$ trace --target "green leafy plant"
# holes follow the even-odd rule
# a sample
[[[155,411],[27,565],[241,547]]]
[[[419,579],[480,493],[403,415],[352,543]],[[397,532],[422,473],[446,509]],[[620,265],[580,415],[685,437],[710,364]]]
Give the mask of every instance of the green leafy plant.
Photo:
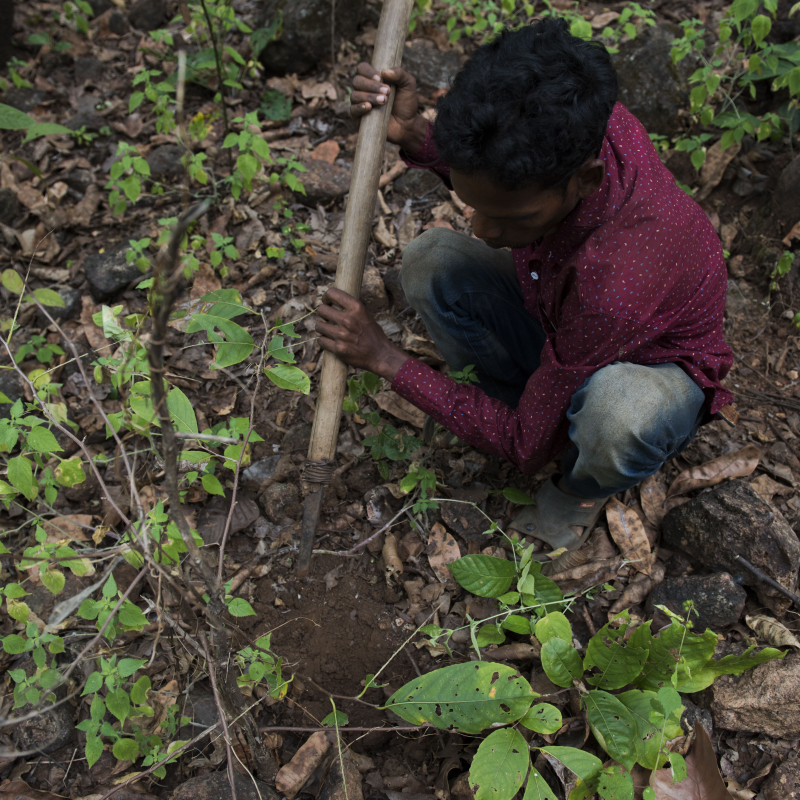
[[[528,636],[541,647],[541,664],[549,680],[559,687],[576,690],[602,757],[573,747],[535,746],[575,774],[579,780],[569,800],[585,799],[597,792],[603,800],[634,795],[630,770],[637,764],[647,769],[659,769],[669,762],[675,781],[687,775],[683,757],[668,750],[665,743],[683,733],[680,724],[683,708],[680,693],[696,692],[709,686],[719,675],[734,675],[786,654],[771,647],[713,659],[718,637],[711,631],[693,633],[690,624],[663,608],[672,620],[667,628],[654,635],[650,621],[636,626],[625,611],[615,617],[590,639],[583,655],[575,648],[570,621],[553,606],[566,602],[557,586],[541,575],[528,550],[514,543],[515,562],[484,555],[465,556],[449,565],[456,580],[470,593],[499,600],[500,613],[477,629],[477,623],[470,623],[471,638],[479,660],[483,646],[502,643],[507,632]],[[511,667],[480,660],[441,668],[415,679],[394,693],[384,706],[408,722],[475,734],[496,727],[481,743],[470,767],[470,782],[477,800],[510,800],[528,778],[525,798],[555,798],[550,787],[530,762],[529,745],[519,732],[519,725],[540,734],[553,734],[562,727],[561,712],[553,705],[535,702],[538,696],[524,678]],[[451,633],[432,625],[422,631],[438,642]],[[605,755],[615,763],[603,767]]]
[[[117,148],[116,159],[112,165],[109,175],[109,180],[105,188],[109,189],[109,204],[114,215],[122,215],[127,208],[128,202],[134,205],[142,194],[142,180],[150,176],[150,167],[146,160],[140,156],[136,147],[120,140]]]

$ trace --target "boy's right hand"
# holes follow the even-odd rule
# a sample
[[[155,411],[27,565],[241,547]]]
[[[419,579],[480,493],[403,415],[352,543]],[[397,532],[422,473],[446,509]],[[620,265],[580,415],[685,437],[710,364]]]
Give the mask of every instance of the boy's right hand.
[[[353,91],[351,95],[351,113],[354,118],[361,117],[374,108],[385,104],[390,88],[390,84],[395,86],[396,90],[387,136],[389,141],[398,145],[410,155],[414,154],[422,144],[427,134],[427,122],[418,112],[418,104],[415,78],[401,68],[383,70],[380,75],[368,62],[360,62],[357,67],[357,73],[353,80]]]

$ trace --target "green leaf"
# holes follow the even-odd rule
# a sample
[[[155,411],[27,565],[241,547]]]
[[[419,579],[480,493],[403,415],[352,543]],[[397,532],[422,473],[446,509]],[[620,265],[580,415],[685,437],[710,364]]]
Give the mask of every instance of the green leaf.
[[[58,134],[72,134],[72,130],[56,123],[36,123],[27,129],[23,144],[45,135]]]
[[[590,639],[584,661],[584,669],[588,671],[594,667],[600,669],[600,674],[587,677],[587,682],[602,689],[618,689],[631,683],[641,673],[648,655],[648,649],[636,646],[633,642],[633,638],[626,644],[623,637],[629,626],[627,611],[607,624]],[[620,619],[624,621],[617,628],[611,626]]]
[[[11,106],[0,103],[0,129],[9,130],[22,130],[27,129],[36,124],[35,120],[27,114]]]
[[[545,748],[539,748],[544,752],[562,764],[587,784],[591,784],[598,776],[602,767],[602,761],[589,753],[572,747],[550,746]]]
[[[455,561],[449,565],[451,571],[457,582],[470,593],[483,597],[498,597],[508,591],[516,574],[516,565],[511,561],[485,555],[469,555]]]
[[[535,732],[545,734],[552,734],[558,731],[562,726],[562,715],[560,710],[556,707],[547,703],[539,703],[532,706],[524,716],[519,721],[521,725]]]
[[[519,489],[514,487],[505,487],[502,491],[503,497],[515,504],[520,505],[536,505],[535,500],[526,493]]]
[[[505,629],[521,635],[530,635],[531,631],[530,626],[530,622],[528,618],[512,614],[507,617],[502,621],[501,626]]]
[[[26,639],[17,634],[10,634],[2,639],[4,652],[14,655],[25,652],[26,648]]]
[[[103,678],[100,672],[95,671],[91,673],[87,679],[81,696],[84,696],[96,693],[103,686]]]
[[[63,299],[56,291],[45,288],[39,288],[32,291],[33,296],[43,305],[51,307],[65,308],[65,303]]]
[[[220,316],[205,314],[195,315],[187,328],[188,333],[204,330],[208,332],[210,342],[216,344],[217,348],[215,360],[210,366],[211,369],[235,365],[246,359],[252,352],[254,348],[253,339],[245,329],[233,321]],[[225,338],[214,332],[218,328]]]
[[[670,710],[665,725],[663,707],[655,692],[633,689],[617,695],[617,699],[627,708],[633,719],[636,727],[635,743],[637,754],[637,761],[648,770],[662,767],[665,759],[662,751],[668,741],[682,734],[680,723],[683,706],[679,703],[677,708]],[[660,711],[653,704],[654,699],[661,707]]]
[[[492,623],[482,626],[475,636],[478,647],[485,647],[491,644],[501,645],[505,640],[505,635],[498,624]]]
[[[279,364],[265,369],[265,375],[274,383],[281,388],[299,392],[305,395],[310,394],[310,378],[300,368],[287,364]]]
[[[693,633],[678,621],[673,620],[669,628],[662,630],[656,638],[651,633],[651,621],[642,624],[634,632],[629,641],[626,649],[635,648],[647,649],[648,654],[640,674],[634,682],[637,687],[657,691],[664,686],[671,686],[674,674],[677,684],[673,687],[681,691],[692,682],[692,675],[703,668],[711,658],[717,644],[717,636],[710,629],[701,635]],[[699,691],[694,686],[688,691]],[[710,685],[714,677],[705,685]]]
[[[59,465],[55,468],[54,472],[56,480],[59,484],[68,488],[84,482],[86,478],[80,457],[73,457],[73,458],[62,460]]]
[[[670,752],[669,757],[672,773],[672,777],[673,783],[683,781],[687,775],[687,767],[685,759],[678,752]]]
[[[109,692],[106,696],[105,700],[108,711],[118,719],[123,724],[130,710],[130,695],[123,689],[119,688]]]
[[[635,795],[633,781],[631,773],[624,767],[618,764],[614,764],[607,767],[600,773],[597,790],[602,800],[634,800]]]
[[[131,688],[130,695],[132,703],[136,705],[141,705],[147,702],[147,693],[151,688],[152,685],[149,676],[143,675],[137,680]]]
[[[139,745],[135,739],[129,738],[120,738],[113,744],[112,752],[115,758],[119,761],[133,761],[139,756]]]
[[[523,800],[558,800],[558,799],[542,776],[534,766],[532,766],[529,774],[526,788],[523,796]]]
[[[510,723],[522,717],[527,711],[535,696],[528,682],[515,670],[505,665],[485,662],[474,662],[447,666],[424,675],[408,683],[390,697],[385,707],[414,725],[429,723],[440,729],[446,729],[452,726],[468,734],[476,734],[496,723]]]
[[[255,616],[256,613],[249,602],[242,598],[235,598],[228,604],[228,610],[231,615],[235,617]]]
[[[207,473],[202,476],[201,481],[202,485],[206,492],[214,495],[225,496],[224,490],[220,482],[214,474]]]
[[[87,733],[86,739],[85,752],[87,763],[90,768],[95,764],[102,754],[103,750],[103,743],[101,738],[91,733]]]
[[[23,495],[30,501],[34,500],[38,492],[38,486],[34,479],[32,465],[28,459],[22,456],[18,456],[8,460],[7,469],[7,476],[11,484]]]
[[[24,284],[22,278],[15,270],[9,268],[4,270],[1,277],[3,287],[13,294],[21,295],[24,289]]]
[[[30,430],[26,438],[26,444],[29,450],[41,453],[50,453],[59,452],[63,450],[52,432],[42,426],[36,426]]]
[[[594,690],[583,696],[588,710],[588,720],[593,733],[601,747],[615,760],[630,770],[636,762],[636,752],[634,741],[636,730],[634,719],[625,706],[614,696],[604,691]]]
[[[118,671],[121,677],[127,678],[131,676],[146,663],[147,660],[127,658],[122,658],[118,664]]]
[[[537,640],[542,644],[554,638],[558,638],[570,643],[572,642],[572,631],[570,623],[561,612],[555,611],[549,613],[536,623],[534,632]]]
[[[469,782],[474,794],[475,800],[510,800],[520,788],[528,771],[530,759],[527,743],[521,734],[512,728],[505,728],[494,731],[482,741],[472,761],[469,773]]]
[[[141,629],[147,624],[147,620],[143,612],[136,605],[129,601],[125,601],[119,611],[118,614],[119,623],[123,626],[127,628]]]
[[[704,148],[698,148],[691,153],[690,158],[691,162],[695,169],[699,172],[705,160],[706,156],[706,152]]]
[[[731,5],[730,10],[736,22],[740,23],[755,12],[759,4],[759,0],[735,0],[735,2]]]
[[[583,674],[583,667],[579,654],[572,645],[559,638],[552,638],[542,646],[541,657],[542,666],[548,678],[558,686],[566,688],[573,686],[573,679],[579,679]]]
[[[65,577],[62,572],[54,568],[48,568],[44,572],[40,572],[40,577],[41,581],[50,592],[54,595],[59,594],[63,589],[65,585]]]
[[[167,396],[167,406],[175,429],[180,432],[193,433],[198,433],[198,425],[194,409],[192,404],[186,395],[180,388],[173,387]]]
[[[750,646],[742,655],[730,655],[718,660],[710,659],[702,669],[693,669],[691,678],[681,683],[680,690],[684,692],[695,692],[707,688],[719,675],[738,675],[761,664],[774,659],[782,659],[787,653],[776,649],[767,647],[757,653],[753,653],[754,646]]]
[[[334,727],[336,726],[341,727],[346,726],[349,722],[349,716],[340,710],[336,710],[329,714],[322,720],[321,724],[326,727]]]

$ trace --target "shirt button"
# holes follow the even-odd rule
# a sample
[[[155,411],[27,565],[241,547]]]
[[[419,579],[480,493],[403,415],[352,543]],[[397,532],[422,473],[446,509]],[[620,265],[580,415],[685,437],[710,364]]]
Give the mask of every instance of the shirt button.
[[[538,280],[539,276],[537,272],[534,271],[530,273],[531,278],[534,280]]]

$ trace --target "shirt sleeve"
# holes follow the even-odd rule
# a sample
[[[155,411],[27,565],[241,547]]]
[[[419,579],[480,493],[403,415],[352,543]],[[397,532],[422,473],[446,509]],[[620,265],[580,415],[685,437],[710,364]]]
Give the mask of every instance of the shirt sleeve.
[[[597,370],[623,357],[625,352],[637,346],[641,328],[632,321],[586,311],[577,315],[547,340],[542,352],[541,365],[529,379],[517,409],[513,409],[498,400],[491,398],[477,386],[459,384],[416,359],[410,357],[398,372],[392,384],[393,390],[470,444],[514,463],[525,473],[534,473],[554,458],[568,441],[568,423],[566,416],[573,395]]]
[[[453,189],[450,180],[450,168],[441,158],[436,147],[434,139],[434,125],[428,120],[426,136],[422,144],[413,157],[401,149],[400,156],[407,165],[413,168],[427,169],[438,175],[449,189]]]

